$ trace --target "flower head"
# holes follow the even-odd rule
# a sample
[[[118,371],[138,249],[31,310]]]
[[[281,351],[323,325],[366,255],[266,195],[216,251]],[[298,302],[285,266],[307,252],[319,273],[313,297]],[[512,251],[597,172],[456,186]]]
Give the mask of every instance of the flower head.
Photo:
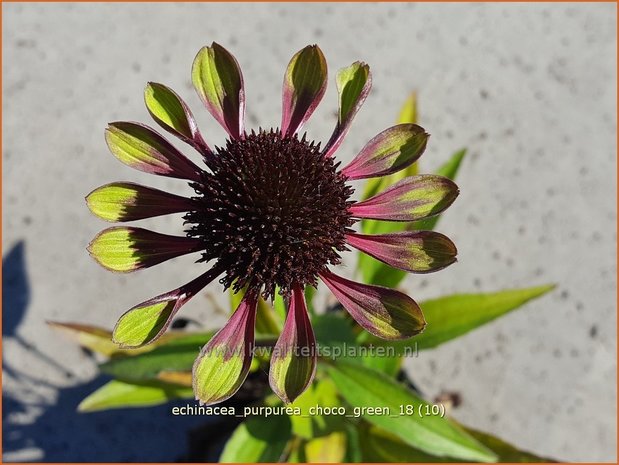
[[[353,229],[358,220],[415,221],[440,213],[451,204],[459,192],[453,181],[431,174],[408,177],[365,201],[354,202],[348,181],[390,175],[414,163],[425,150],[428,134],[416,124],[401,124],[387,129],[370,140],[350,163],[342,168],[333,156],[348,131],[354,117],[371,89],[369,66],[359,61],[339,71],[336,77],[339,100],[338,122],[332,135],[324,146],[298,134],[324,95],[327,83],[327,64],[318,46],[307,46],[292,57],[284,76],[282,121],[280,129],[246,131],[244,124],[245,97],[242,73],[234,56],[216,43],[199,51],[192,68],[192,82],[210,114],[228,131],[229,138],[222,147],[210,147],[201,134],[188,107],[176,93],[162,84],[148,83],[145,93],[146,107],[156,122],[165,130],[193,147],[202,157],[201,165],[195,164],[152,128],[138,123],[112,122],[106,130],[106,141],[112,153],[122,162],[144,172],[186,180],[196,193],[191,199],[125,181],[101,186],[86,197],[91,212],[108,221],[123,222],[182,212],[187,226],[185,237],[166,235],[135,227],[111,227],[98,234],[87,249],[102,266],[117,272],[133,272],[184,254],[200,253],[199,262],[213,264],[193,281],[133,307],[120,318],[114,330],[114,341],[124,347],[138,347],[152,342],[164,332],[179,308],[217,277],[224,287],[245,295],[229,321],[202,349],[193,368],[195,398],[206,404],[221,402],[233,395],[247,377],[253,354],[255,313],[260,298],[270,299],[279,291],[289,304],[286,321],[271,358],[270,381],[275,394],[289,403],[311,383],[316,367],[315,339],[305,304],[304,288],[323,281],[353,318],[370,333],[386,339],[404,339],[421,332],[426,324],[416,301],[397,290],[355,282],[330,272],[329,267],[340,264],[340,253],[353,247],[394,267],[411,272],[426,273],[454,263],[457,249],[445,235],[426,230],[365,236]]]

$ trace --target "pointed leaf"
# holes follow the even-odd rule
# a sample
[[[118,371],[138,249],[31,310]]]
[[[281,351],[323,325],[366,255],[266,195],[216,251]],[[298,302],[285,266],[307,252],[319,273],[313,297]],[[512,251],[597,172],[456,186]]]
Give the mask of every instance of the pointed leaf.
[[[283,85],[282,120],[281,129],[282,135],[289,136],[297,132],[309,118],[316,108],[324,95],[327,84],[327,65],[323,53],[317,45],[312,45],[304,48],[295,54],[288,65],[284,78]]]
[[[272,306],[261,297],[258,302],[256,318],[256,332],[266,335],[268,334],[278,336],[281,332],[282,324]]]
[[[83,412],[91,412],[117,408],[138,407],[147,407],[162,404],[174,399],[183,398],[191,398],[192,394],[191,388],[182,387],[168,384],[158,381],[153,381],[137,383],[130,383],[118,380],[112,380],[85,398],[78,406],[78,411]]]
[[[410,123],[415,124],[419,121],[417,100],[417,93],[413,91],[406,100],[401,107],[399,115],[397,119],[398,123]]]
[[[350,207],[351,214],[356,217],[392,221],[413,221],[440,213],[452,204],[459,192],[457,186],[449,179],[434,175],[419,175],[404,179],[388,189],[367,200],[356,203]]]
[[[115,358],[100,365],[100,371],[108,375],[125,380],[138,381],[151,380],[157,378],[164,372],[189,372],[199,352],[200,346],[208,342],[215,332],[188,333],[157,346],[151,351],[130,357]],[[162,380],[167,381],[164,376]]]
[[[370,70],[367,64],[360,62],[355,62],[351,66],[339,70],[336,76],[336,83],[339,101],[338,121],[335,130],[326,145],[323,151],[325,156],[330,156],[338,149],[351,126],[352,121],[367,97],[371,89],[372,81]]]
[[[194,364],[193,369],[193,387],[196,398],[201,404],[208,405],[221,402],[229,398],[236,393],[246,378],[250,368],[253,356],[255,318],[257,303],[257,296],[249,292],[224,327],[204,346]]]
[[[378,235],[365,235],[354,233],[347,234],[347,242],[352,246],[391,266],[408,272],[425,273],[441,269],[455,262],[457,250],[452,241],[444,235],[433,231],[420,231],[418,232],[406,232]]]
[[[305,445],[305,455],[307,463],[341,463],[344,459],[346,455],[347,439],[345,431],[336,431],[326,436],[310,439]]]
[[[221,270],[217,268],[213,268],[197,278],[179,288],[148,300],[135,306],[120,317],[113,331],[113,341],[124,348],[134,348],[148,344],[156,340],[165,332],[178,310],[197,293],[220,274]]]
[[[329,272],[324,272],[319,275],[327,286],[344,307],[359,324],[370,333],[378,337],[386,339],[403,339],[411,337],[422,331],[425,326],[425,321],[420,309],[413,299],[398,291],[387,288],[366,285],[348,280]]]
[[[390,128],[382,132],[369,141],[354,159],[347,166],[342,169],[343,174],[354,180],[388,175],[401,170],[412,164],[421,156],[425,149],[429,135],[419,126],[411,124],[402,124]]]
[[[138,348],[130,349],[122,348],[112,341],[112,331],[99,327],[74,323],[66,323],[51,321],[46,322],[51,327],[65,333],[82,347],[110,358],[116,360],[130,356],[135,356],[149,352],[158,347],[177,340],[181,340],[188,336],[188,334],[180,331],[171,331],[161,336],[157,341],[152,344]]]
[[[438,457],[422,451],[409,445],[397,436],[385,430],[371,425],[361,428],[361,441],[363,458],[365,462],[406,463],[430,463],[453,462],[459,462],[459,460],[449,457]]]
[[[421,416],[417,415],[417,409],[426,407],[427,403],[400,384],[381,373],[354,363],[339,361],[335,364],[329,366],[329,372],[339,391],[349,404],[355,406],[369,406],[388,409],[389,415],[363,415],[365,420],[394,434],[407,443],[432,455],[452,457],[466,461],[492,462],[497,458],[494,454],[447,418],[429,415]],[[412,406],[416,412],[412,415],[399,415],[401,406]],[[390,415],[398,415],[395,420]]]
[[[184,101],[171,89],[165,85],[153,82],[149,82],[146,87],[144,97],[147,108],[154,120],[167,131],[175,135],[185,142],[200,150],[210,152],[209,148],[202,137],[200,133],[192,113]]]
[[[487,433],[485,433],[462,425],[460,426],[481,443],[490,449],[498,455],[498,461],[502,463],[546,463],[555,462],[555,460],[541,457],[519,449],[497,437]]]
[[[243,78],[239,65],[233,55],[220,45],[214,42],[210,47],[203,47],[198,53],[193,63],[192,72],[192,82],[199,96],[212,116],[224,127],[233,139],[241,138],[244,130],[245,96]]]
[[[328,378],[323,378],[310,385],[306,391],[295,400],[291,407],[299,410],[301,415],[295,415],[291,416],[292,428],[295,435],[305,439],[310,439],[327,435],[336,430],[344,428],[345,418],[338,415],[321,415],[314,412],[310,413],[310,409],[314,409],[318,405],[326,409],[333,409],[342,405],[336,388],[332,381]]]
[[[311,383],[314,377],[316,368],[316,343],[314,334],[307,311],[303,290],[300,286],[296,285],[293,290],[284,327],[273,351],[269,375],[269,382],[274,393],[286,404],[293,402]]]
[[[128,182],[115,182],[100,187],[92,191],[86,198],[87,205],[93,214],[107,221],[114,222],[123,222],[137,220],[169,214],[188,211],[196,207],[192,201],[186,198],[155,189]]]
[[[227,441],[219,461],[223,463],[274,463],[282,461],[287,444],[291,436],[291,428],[290,419],[284,415],[276,415],[268,418],[260,416],[250,417],[238,426]]]
[[[378,427],[370,426],[361,428],[363,458],[365,462],[398,463],[416,463],[457,462],[460,460],[450,457],[437,457],[424,452],[409,445],[393,434]],[[498,463],[536,463],[553,462],[553,460],[541,457],[522,451],[494,436],[460,425],[463,429],[482,444],[498,455]]]
[[[105,137],[108,147],[113,155],[120,161],[128,166],[148,173],[199,182],[201,169],[188,159],[158,133],[147,126],[138,123],[126,122],[115,122],[109,124],[105,133]]]
[[[420,350],[432,348],[466,333],[475,328],[485,324],[523,305],[527,302],[544,294],[554,289],[554,285],[543,286],[481,294],[461,294],[425,301],[422,306],[428,322],[428,326],[425,332],[417,340],[417,345]]]
[[[419,350],[430,349],[456,338],[501,316],[520,307],[529,301],[539,297],[554,289],[555,285],[546,285],[536,287],[508,290],[493,293],[471,294],[459,294],[426,301],[420,304],[428,324],[425,331],[409,344],[403,343],[386,343],[395,347],[399,353],[404,353],[406,347],[413,345]],[[366,342],[386,345],[381,339],[369,337]]]
[[[87,249],[93,258],[102,266],[112,271],[123,272],[131,272],[141,269],[150,267],[173,258],[200,250],[202,246],[199,239],[161,234],[141,228],[129,227],[112,227],[102,231],[92,240]]]
[[[69,336],[82,347],[86,348],[92,351],[109,357],[124,352],[111,340],[112,332],[98,327],[73,323],[47,322],[52,328],[57,329],[61,331]]]

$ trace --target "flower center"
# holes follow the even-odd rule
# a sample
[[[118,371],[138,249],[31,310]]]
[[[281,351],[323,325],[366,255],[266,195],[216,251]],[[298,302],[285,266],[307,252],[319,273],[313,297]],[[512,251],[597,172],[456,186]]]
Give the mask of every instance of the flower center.
[[[220,283],[237,291],[245,287],[261,292],[265,298],[273,297],[277,285],[286,296],[294,284],[316,285],[316,275],[330,265],[337,265],[340,261],[339,252],[345,250],[345,233],[353,223],[348,208],[353,203],[348,200],[354,189],[345,184],[346,177],[336,171],[338,166],[332,158],[321,156],[319,145],[294,136],[282,137],[280,131],[261,131],[247,135],[243,140],[231,140],[207,162],[211,172],[204,172],[202,183],[192,185],[196,191],[200,208],[187,214],[185,218],[191,225],[187,235],[201,238],[204,243],[203,261],[216,259],[226,272]]]

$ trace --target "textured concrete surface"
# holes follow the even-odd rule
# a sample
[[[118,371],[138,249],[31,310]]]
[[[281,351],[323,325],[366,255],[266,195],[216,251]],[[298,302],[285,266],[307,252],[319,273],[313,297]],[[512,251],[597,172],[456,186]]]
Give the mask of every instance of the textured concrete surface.
[[[82,197],[96,186],[115,180],[132,180],[187,193],[180,181],[156,179],[121,166],[107,151],[102,136],[106,123],[117,119],[150,121],[141,101],[146,80],[165,82],[188,100],[209,143],[222,144],[225,134],[202,108],[189,82],[190,65],[198,48],[215,40],[230,48],[243,66],[248,100],[248,127],[278,125],[282,74],[291,55],[307,43],[318,43],[326,54],[331,72],[360,58],[372,65],[375,86],[338,155],[346,161],[373,135],[390,125],[403,99],[412,88],[420,91],[422,125],[433,135],[421,166],[429,172],[462,145],[470,149],[459,178],[462,195],[438,228],[455,239],[460,251],[460,263],[439,274],[407,278],[406,287],[414,297],[423,298],[450,292],[486,291],[555,282],[558,290],[522,310],[447,345],[408,361],[407,368],[428,396],[444,390],[459,391],[464,402],[454,415],[463,422],[496,434],[536,453],[571,461],[614,461],[616,457],[616,205],[616,6],[612,4],[226,4],[49,4],[4,4],[3,9],[3,254],[5,282],[3,326],[4,460],[89,461],[173,460],[185,450],[185,431],[199,420],[170,417],[168,407],[141,411],[127,410],[88,415],[74,413],[77,402],[105,380],[96,377],[96,363],[45,326],[47,318],[112,326],[122,312],[141,300],[176,287],[198,273],[190,256],[130,276],[113,275],[97,266],[83,249],[104,223],[89,215]],[[182,311],[207,326],[219,325],[224,319],[208,295],[221,299],[219,287],[213,286]],[[319,141],[327,138],[335,121],[336,95],[332,79],[327,95],[307,129]],[[180,232],[179,216],[144,222],[163,232]]]

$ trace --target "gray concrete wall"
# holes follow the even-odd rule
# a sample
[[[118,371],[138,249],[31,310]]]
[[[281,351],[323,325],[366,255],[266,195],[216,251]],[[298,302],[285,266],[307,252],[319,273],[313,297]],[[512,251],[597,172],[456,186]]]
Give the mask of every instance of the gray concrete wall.
[[[463,422],[494,433],[536,453],[570,461],[614,461],[616,457],[616,5],[590,4],[52,4],[3,4],[3,255],[5,267],[4,324],[4,460],[158,460],[173,460],[184,450],[184,431],[199,421],[171,418],[167,408],[79,415],[73,411],[79,400],[104,381],[95,379],[97,366],[76,347],[49,330],[44,320],[77,321],[111,327],[124,310],[147,298],[180,285],[200,270],[189,256],[127,277],[106,272],[89,258],[84,247],[105,224],[90,215],[82,199],[93,188],[114,180],[130,180],[187,193],[181,182],[150,177],[119,164],[107,151],[102,134],[107,122],[120,119],[150,122],[141,97],[146,80],[168,83],[189,102],[210,144],[223,144],[225,134],[204,111],[190,85],[190,66],[197,49],[215,40],[235,53],[245,73],[249,127],[279,125],[282,74],[291,55],[306,44],[318,42],[327,57],[331,72],[360,58],[372,66],[375,87],[337,156],[348,161],[368,139],[391,124],[403,100],[413,88],[420,92],[421,124],[433,135],[421,167],[430,172],[461,146],[470,150],[459,177],[461,196],[439,225],[459,245],[459,263],[444,272],[405,280],[406,289],[416,298],[557,282],[558,290],[516,313],[438,349],[407,361],[407,370],[430,397],[444,390],[459,391],[464,402],[454,415]],[[216,284],[182,311],[211,328],[225,320],[208,295],[224,302]],[[335,121],[336,95],[332,79],[327,95],[307,129],[312,137],[325,141]],[[178,216],[144,222],[165,233],[182,230]]]

